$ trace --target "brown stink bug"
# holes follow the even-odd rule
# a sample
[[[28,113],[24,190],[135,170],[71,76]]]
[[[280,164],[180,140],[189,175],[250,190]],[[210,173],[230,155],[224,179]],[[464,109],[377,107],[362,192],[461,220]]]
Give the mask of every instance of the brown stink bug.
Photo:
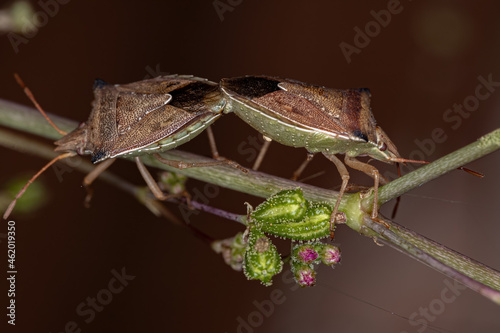
[[[221,116],[225,103],[217,84],[204,79],[191,76],[169,75],[122,85],[113,85],[97,79],[94,85],[94,99],[91,113],[87,121],[70,133],[63,132],[53,124],[40,107],[29,90],[16,75],[16,78],[32,101],[58,132],[65,136],[55,142],[56,146],[55,151],[64,152],[45,165],[26,185],[17,195],[3,216],[6,220],[17,200],[24,192],[32,181],[51,165],[57,161],[77,154],[82,155],[90,154],[93,163],[103,162],[84,178],[84,185],[89,186],[96,177],[114,162],[116,157],[126,155],[134,157],[140,172],[155,196],[162,201],[168,197],[160,190],[150,174],[138,157],[144,154],[153,154],[170,150],[192,139],[208,127]],[[197,164],[163,160],[161,161],[177,168],[209,166],[225,163],[234,165],[233,162],[224,160]]]
[[[282,144],[294,147],[305,147],[310,154],[320,152],[335,164],[342,178],[342,183],[336,203],[333,210],[330,229],[333,230],[333,226],[341,199],[346,189],[350,177],[346,167],[334,154],[345,154],[345,164],[368,175],[374,179],[374,196],[371,217],[377,220],[378,212],[378,184],[386,184],[387,180],[381,175],[376,167],[360,161],[355,157],[365,155],[389,164],[410,162],[411,163],[430,163],[426,161],[418,161],[401,158],[396,147],[382,129],[376,123],[370,108],[370,93],[368,89],[332,89],[291,80],[264,76],[247,76],[235,78],[223,79],[220,84],[221,90],[228,101],[223,113],[233,112],[266,137]]]

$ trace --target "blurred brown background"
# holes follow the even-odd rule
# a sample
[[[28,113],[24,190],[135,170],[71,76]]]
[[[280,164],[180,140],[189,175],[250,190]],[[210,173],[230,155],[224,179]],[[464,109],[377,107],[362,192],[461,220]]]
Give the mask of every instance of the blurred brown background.
[[[415,141],[430,139],[433,129],[441,127],[448,138],[424,158],[434,160],[499,127],[500,91],[494,91],[460,122],[443,119],[447,109],[473,99],[480,76],[500,82],[500,29],[498,1],[400,1],[311,1],[116,1],[72,1],[62,6],[32,38],[14,48],[5,34],[0,37],[0,67],[1,98],[31,105],[11,76],[19,72],[47,111],[80,121],[88,119],[94,79],[98,77],[113,83],[127,83],[166,73],[192,74],[214,80],[247,74],[269,74],[337,88],[370,87],[374,116],[406,158],[419,149]],[[322,268],[315,288],[295,291],[294,284],[278,275],[273,286],[266,288],[224,265],[223,260],[189,232],[153,215],[131,197],[102,182],[96,182],[91,209],[82,207],[85,191],[80,187],[83,175],[76,172],[65,174],[61,183],[50,169],[40,180],[49,188],[50,203],[31,215],[12,214],[17,224],[17,329],[21,332],[63,332],[68,322],[74,321],[83,332],[131,332],[194,331],[227,332],[330,332],[423,332],[424,327],[399,316],[422,320],[419,310],[431,307],[429,324],[454,332],[499,332],[499,307],[471,290],[461,290],[454,301],[443,304],[444,276],[387,247],[380,247],[349,229],[340,227],[335,236],[343,251],[343,263],[333,271]],[[498,195],[500,154],[495,153],[468,166],[487,175],[482,181],[457,170],[404,196],[396,221],[499,270],[500,233]],[[214,128],[221,154],[250,167],[252,160],[238,148],[257,134],[232,114],[219,119]],[[136,278],[88,323],[76,311],[78,305],[108,287],[113,271],[123,269]],[[306,155],[305,151],[274,144],[261,170],[288,178]],[[35,173],[46,161],[1,148],[0,186],[15,175]],[[215,238],[229,237],[241,230],[239,226],[208,214],[192,214],[189,222]],[[220,188],[219,194],[209,199],[210,205],[245,214],[245,200],[257,205],[261,200]],[[306,171],[305,177],[323,170],[327,173],[308,182],[331,188],[341,183],[334,165],[318,156]],[[143,183],[133,163],[119,160],[111,170],[137,184]],[[273,290],[283,291],[282,303],[262,315],[254,302],[268,301]],[[181,148],[208,156],[210,151],[204,134]],[[353,170],[353,183],[371,185],[370,178]],[[359,46],[348,62],[339,44],[355,46]],[[355,27],[371,34],[370,40],[355,40]],[[204,192],[206,184],[189,180],[189,189]],[[239,317],[255,326],[240,327]],[[2,263],[6,260],[5,242],[2,238]],[[374,19],[377,15],[387,22],[384,27]],[[381,208],[389,216],[392,203]],[[390,20],[380,13],[393,11]],[[179,215],[177,207],[168,203],[168,207]],[[391,170],[381,163],[375,163],[382,170]],[[45,10],[34,2],[35,12]]]

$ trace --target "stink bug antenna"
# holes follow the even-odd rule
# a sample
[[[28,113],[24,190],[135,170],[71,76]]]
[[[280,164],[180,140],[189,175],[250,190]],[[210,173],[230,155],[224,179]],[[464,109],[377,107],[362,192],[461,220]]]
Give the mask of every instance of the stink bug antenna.
[[[46,170],[52,165],[59,160],[70,157],[77,154],[74,152],[69,152],[58,156],[54,158],[35,174],[17,194],[13,201],[12,201],[3,215],[3,219],[7,219],[11,213],[17,201],[24,193],[31,184]],[[56,126],[47,115],[38,103],[35,98],[33,94],[30,90],[24,83],[20,77],[16,72],[14,76],[17,82],[21,87],[24,91],[27,96],[44,117],[52,126],[56,130],[62,135],[66,135],[68,132],[63,131]]]
[[[41,107],[37,101],[36,100],[32,92],[31,91],[25,84],[17,73],[14,73],[14,76],[17,82],[23,90],[24,92],[27,96],[32,102],[38,110],[43,116],[51,125],[52,127],[62,135],[64,135],[68,134],[68,133],[58,128],[52,121]]]
[[[401,174],[400,163],[402,163],[406,165],[406,163],[411,163],[428,164],[432,162],[420,160],[413,160],[401,158],[397,158],[395,157],[390,159],[392,161],[396,163],[398,178],[400,178]],[[472,170],[461,166],[457,168],[457,170],[461,170],[480,178],[482,178],[485,176],[483,174]],[[393,209],[392,215],[391,218],[394,219],[396,215],[401,199],[401,196],[397,196],[396,203]]]
[[[393,209],[392,215],[391,218],[394,219],[396,215],[401,199],[401,196],[398,196],[396,200],[396,203]],[[400,163],[396,163],[397,172],[398,174],[398,178],[402,177],[401,176],[401,172]]]
[[[458,167],[457,169],[464,171],[470,174],[480,178],[483,178],[484,176],[483,174],[467,168],[463,167]]]
[[[414,160],[396,157],[391,157],[389,160],[393,162],[405,164],[406,166],[406,163],[425,164],[430,164],[431,162],[430,161],[418,160]],[[462,167],[457,167],[457,170],[461,170],[480,178],[483,178],[484,176],[483,174],[461,166]]]
[[[34,175],[18,193],[12,202],[11,202],[3,216],[3,219],[7,220],[7,219],[12,211],[17,201],[24,193],[29,186],[39,176],[48,168],[53,164],[59,160],[70,157],[76,155],[76,153],[74,152],[69,152],[58,156],[53,159],[48,163]]]

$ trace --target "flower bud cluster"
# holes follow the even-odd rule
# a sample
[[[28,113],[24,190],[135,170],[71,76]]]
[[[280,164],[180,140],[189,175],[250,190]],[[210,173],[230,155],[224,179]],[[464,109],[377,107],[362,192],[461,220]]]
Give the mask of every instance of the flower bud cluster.
[[[243,269],[245,276],[249,279],[253,279],[260,280],[263,285],[270,286],[272,283],[272,277],[282,271],[283,263],[275,245],[271,243],[271,241],[262,231],[257,228],[250,228],[248,243],[244,257]]]
[[[256,208],[250,215],[250,222],[266,233],[293,240],[308,241],[326,237],[330,235],[330,224],[332,209],[328,204],[322,203],[315,203],[305,200],[301,188],[286,190],[278,192]]]
[[[332,266],[340,261],[340,249],[336,246],[319,242],[313,242],[309,243],[296,245],[293,249],[292,254],[291,267],[295,280],[301,287],[314,286],[316,282],[316,273],[315,266],[320,263],[330,266]]]
[[[297,283],[302,287],[315,285],[316,279],[315,266],[321,263],[332,266],[340,261],[340,250],[335,246],[319,242],[320,238],[328,237],[331,233],[330,224],[332,209],[328,204],[311,202],[306,200],[301,189],[297,188],[289,190],[280,191],[261,204],[253,211],[250,206],[247,234],[238,234],[233,238],[215,242],[211,245],[215,251],[223,254],[225,262],[236,270],[243,269],[245,276],[249,279],[260,280],[262,284],[268,286],[272,284],[272,277],[282,271],[283,263],[276,247],[265,234],[269,234],[297,241],[307,241],[308,243],[296,245],[293,249],[290,263]]]

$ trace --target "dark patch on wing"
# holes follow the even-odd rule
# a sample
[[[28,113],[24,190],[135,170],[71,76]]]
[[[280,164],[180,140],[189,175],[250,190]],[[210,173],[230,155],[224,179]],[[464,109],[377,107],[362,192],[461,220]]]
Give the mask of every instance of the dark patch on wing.
[[[108,85],[108,83],[101,79],[97,78],[97,80],[96,78],[93,85],[93,89],[101,88],[107,85]]]
[[[104,151],[100,150],[97,150],[92,153],[91,161],[92,163],[96,163],[101,160],[107,157],[108,154]]]
[[[223,79],[220,84],[224,88],[229,91],[250,99],[258,98],[273,92],[281,90],[277,85],[282,81],[278,80],[264,77],[247,76],[245,77],[231,78],[227,79]]]
[[[356,129],[355,131],[354,129],[353,135],[364,140],[366,142],[368,142],[368,137],[358,129]]]
[[[367,89],[350,89],[344,91],[344,101],[342,109],[343,121],[346,127],[354,136],[362,139],[367,142],[369,141],[376,142],[376,123],[370,108],[370,91]]]
[[[123,152],[141,148],[168,137],[172,136],[197,122],[202,121],[207,118],[218,117],[217,106],[221,106],[221,93],[217,84],[201,79],[192,80],[173,77],[175,78],[159,78],[137,82],[132,84],[118,86],[119,93],[115,96],[116,113],[115,122],[118,134],[107,145],[103,145],[101,150],[108,152],[108,156],[114,156]]]
[[[219,90],[217,85],[209,84],[205,82],[193,82],[181,88],[171,91],[170,94],[172,98],[170,105],[189,111],[201,111],[206,105],[205,101],[208,97],[208,99],[214,99],[220,96]],[[202,110],[205,111],[209,110]]]

